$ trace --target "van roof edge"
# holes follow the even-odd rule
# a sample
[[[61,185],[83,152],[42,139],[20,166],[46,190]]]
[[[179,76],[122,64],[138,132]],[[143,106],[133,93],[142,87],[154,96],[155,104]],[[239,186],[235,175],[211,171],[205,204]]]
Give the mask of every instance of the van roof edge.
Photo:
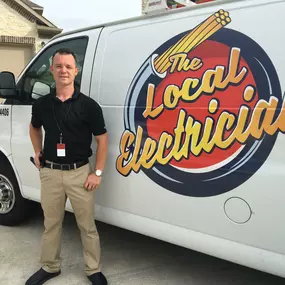
[[[219,5],[226,3],[233,3],[233,0],[217,0],[219,1],[208,2],[200,4],[197,4],[197,6],[188,6],[181,8],[166,11],[155,14],[147,15],[142,15],[134,17],[132,17],[120,20],[103,23],[73,30],[62,33],[55,36],[50,40],[52,40],[70,35],[90,30],[99,28],[103,28],[131,22],[134,22],[146,19],[157,18],[167,15],[170,13],[173,14],[182,13],[189,10],[197,10],[202,8],[214,6],[218,4]],[[280,0],[267,0],[267,2],[280,2]],[[235,2],[247,2],[247,0],[235,0]]]

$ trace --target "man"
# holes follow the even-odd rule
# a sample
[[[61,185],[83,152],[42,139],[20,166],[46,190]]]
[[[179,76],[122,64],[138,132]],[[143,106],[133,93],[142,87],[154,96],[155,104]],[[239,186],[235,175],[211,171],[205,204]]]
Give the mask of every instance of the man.
[[[40,169],[41,187],[41,203],[44,215],[44,222],[45,230],[42,238],[41,259],[42,268],[28,279],[25,285],[36,285],[43,284],[48,280],[59,275],[61,271],[60,245],[62,225],[64,217],[66,199],[69,198],[79,227],[84,251],[85,271],[88,278],[94,285],[106,285],[107,281],[100,268],[100,243],[94,220],[94,192],[99,186],[101,182],[101,175],[104,169],[107,156],[108,144],[108,139],[102,111],[99,105],[92,99],[79,92],[73,84],[78,71],[75,55],[69,49],[61,49],[54,53],[51,67],[51,71],[55,80],[56,88],[48,95],[37,100],[33,106],[30,127],[30,136],[35,152],[35,164]],[[95,170],[92,173],[88,158],[92,155],[91,145],[93,133],[97,143]],[[42,151],[42,126],[45,131],[44,149]]]

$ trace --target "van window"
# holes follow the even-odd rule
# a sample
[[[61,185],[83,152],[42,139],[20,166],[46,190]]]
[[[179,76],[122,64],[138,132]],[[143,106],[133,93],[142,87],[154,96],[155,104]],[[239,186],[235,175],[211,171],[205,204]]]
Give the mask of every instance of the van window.
[[[80,88],[83,67],[88,40],[87,36],[83,38],[80,38],[59,42],[45,49],[37,59],[32,64],[23,76],[17,87],[20,87],[21,103],[31,103],[40,97],[44,96],[48,94],[50,89],[55,87],[55,82],[52,74],[50,70],[50,66],[52,61],[52,57],[55,51],[61,48],[68,48],[72,50],[76,55],[79,72],[75,80],[75,85]]]

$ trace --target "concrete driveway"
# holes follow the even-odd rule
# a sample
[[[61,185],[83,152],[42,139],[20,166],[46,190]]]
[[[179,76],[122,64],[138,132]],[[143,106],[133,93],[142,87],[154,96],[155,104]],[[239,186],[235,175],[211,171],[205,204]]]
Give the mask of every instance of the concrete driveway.
[[[209,285],[273,285],[284,284],[285,280],[208,256],[134,233],[111,226],[97,222],[97,226],[101,237],[103,270],[111,285]],[[43,219],[39,208],[33,218],[26,223],[18,227],[6,227],[0,226],[0,285],[24,285],[26,280],[34,271],[40,269],[38,264],[40,240],[43,228]],[[62,243],[62,251],[63,263],[62,274],[57,278],[46,283],[50,285],[86,285],[91,283],[85,278],[80,238],[73,214],[67,213],[65,218]]]

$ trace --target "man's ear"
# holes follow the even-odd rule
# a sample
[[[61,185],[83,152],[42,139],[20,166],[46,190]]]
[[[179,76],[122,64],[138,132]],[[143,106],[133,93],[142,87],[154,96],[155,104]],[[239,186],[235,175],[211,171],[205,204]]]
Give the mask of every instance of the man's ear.
[[[76,67],[75,71],[76,77],[78,75],[79,71],[78,67]]]

